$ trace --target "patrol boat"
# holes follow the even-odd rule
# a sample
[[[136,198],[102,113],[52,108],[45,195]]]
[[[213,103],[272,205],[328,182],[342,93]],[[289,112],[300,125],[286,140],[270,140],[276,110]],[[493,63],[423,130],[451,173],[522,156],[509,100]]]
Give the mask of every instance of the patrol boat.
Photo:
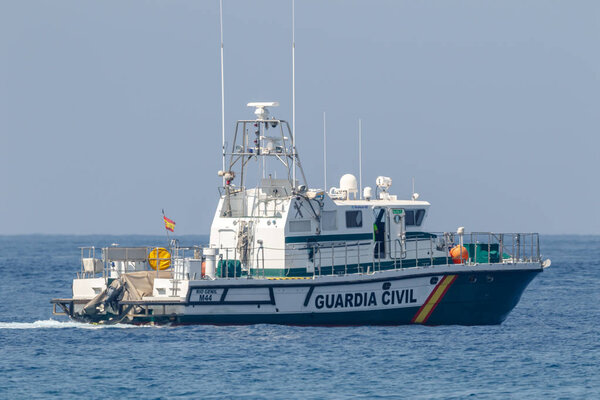
[[[243,324],[342,325],[456,324],[469,325],[500,324],[517,304],[528,283],[551,262],[541,260],[538,233],[517,233],[465,232],[463,227],[454,232],[429,232],[422,229],[431,205],[416,194],[404,201],[390,193],[392,178],[379,176],[373,189],[367,186],[360,196],[355,176],[348,174],[341,177],[339,185],[328,190],[308,187],[288,122],[270,116],[269,107],[278,106],[276,102],[248,103],[255,109],[255,119],[237,121],[230,149],[222,152],[229,168],[219,171],[223,184],[210,232],[210,244],[203,246],[181,247],[175,239],[166,248],[132,247],[81,248],[81,269],[73,283],[73,297],[66,299],[53,299],[54,313],[67,315],[74,320],[93,323],[166,324]]]

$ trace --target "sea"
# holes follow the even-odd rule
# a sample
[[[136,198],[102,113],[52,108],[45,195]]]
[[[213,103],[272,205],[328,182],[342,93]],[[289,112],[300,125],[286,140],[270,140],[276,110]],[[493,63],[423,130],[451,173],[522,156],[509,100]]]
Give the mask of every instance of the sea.
[[[135,245],[165,245],[165,237],[143,236],[99,236],[26,235],[22,236],[0,236],[0,399],[116,399],[129,398],[152,399],[458,399],[470,398],[483,399],[600,399],[600,236],[541,236],[542,256],[552,259],[552,264],[529,285],[517,306],[502,325],[495,326],[296,327],[269,325],[232,326],[132,327],[127,325],[105,326],[85,325],[52,315],[50,298],[71,296],[71,280],[79,269],[80,246]],[[206,236],[180,236],[181,245],[206,243]]]

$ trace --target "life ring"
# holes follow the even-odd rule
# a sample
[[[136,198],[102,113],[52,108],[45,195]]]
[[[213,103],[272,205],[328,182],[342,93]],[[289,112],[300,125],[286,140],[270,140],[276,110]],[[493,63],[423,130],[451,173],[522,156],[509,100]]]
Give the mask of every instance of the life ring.
[[[157,270],[157,264],[159,270],[164,270],[170,267],[171,263],[171,255],[167,249],[163,248],[155,248],[148,254],[148,262],[150,266],[153,270]]]

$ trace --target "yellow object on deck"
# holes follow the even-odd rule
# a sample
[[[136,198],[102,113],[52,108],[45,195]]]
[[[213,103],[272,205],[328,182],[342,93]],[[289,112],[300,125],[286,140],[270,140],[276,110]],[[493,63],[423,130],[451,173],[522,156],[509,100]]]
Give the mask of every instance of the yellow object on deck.
[[[170,267],[171,263],[171,256],[168,250],[164,248],[155,248],[149,253],[148,257],[148,261],[152,269],[156,270],[158,265],[158,270],[164,270]]]

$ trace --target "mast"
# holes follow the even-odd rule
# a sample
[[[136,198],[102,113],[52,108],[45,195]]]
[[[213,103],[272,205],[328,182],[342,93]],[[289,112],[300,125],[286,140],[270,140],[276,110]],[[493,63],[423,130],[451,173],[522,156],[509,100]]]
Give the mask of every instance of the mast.
[[[293,185],[295,188],[296,182],[296,151],[295,128],[295,0],[292,0],[292,138],[293,168],[292,174],[293,178]]]
[[[220,50],[221,72],[221,102],[222,142],[222,171],[225,171],[225,149],[225,119],[224,114],[225,110],[224,91],[224,55],[223,32],[223,0],[220,0],[220,43],[221,41]],[[223,176],[223,186],[225,183],[225,179]]]

